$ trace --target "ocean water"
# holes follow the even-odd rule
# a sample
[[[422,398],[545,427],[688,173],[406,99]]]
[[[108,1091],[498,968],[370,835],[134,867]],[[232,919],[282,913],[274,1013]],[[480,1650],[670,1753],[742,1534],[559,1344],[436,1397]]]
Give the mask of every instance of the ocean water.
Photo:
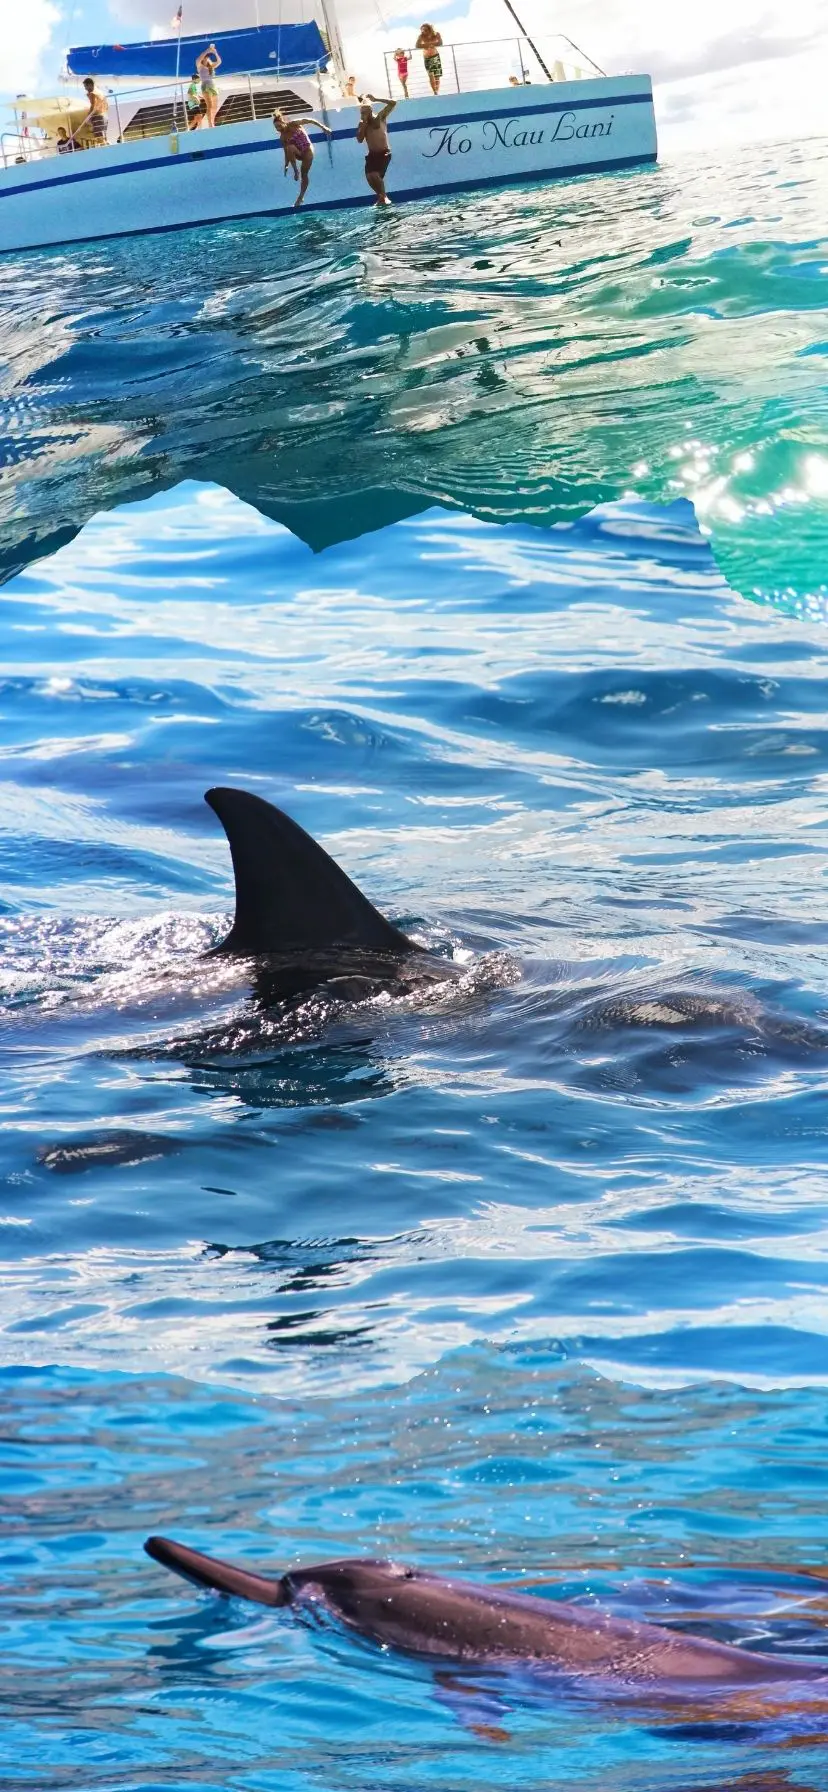
[[[384,1554],[602,1604],[763,1648],[827,1654],[823,1586],[828,1405],[826,715],[826,146],[814,142],[562,188],[436,201],[386,218],[300,219],[0,261],[3,433],[0,730],[0,1237],[4,1252],[0,1346],[4,1787],[281,1792],[580,1786],[592,1792],[807,1792],[828,1787],[828,1713],[813,1708],[713,1715],[486,1683],[484,1700],[337,1631],[202,1595],[149,1563],[140,1544],[154,1530],[276,1570],[337,1555]],[[202,962],[233,912],[229,850],[202,793],[217,782],[258,790],[319,837],[383,911],[463,970],[450,989],[356,1005],[316,999],[292,1016],[260,1006],[251,983]]]

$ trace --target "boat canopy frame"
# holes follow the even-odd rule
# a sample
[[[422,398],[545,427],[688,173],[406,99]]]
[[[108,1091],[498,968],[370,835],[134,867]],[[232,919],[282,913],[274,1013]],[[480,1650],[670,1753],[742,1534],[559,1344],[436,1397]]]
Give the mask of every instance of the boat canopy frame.
[[[274,75],[313,76],[330,63],[333,54],[315,19],[306,23],[258,26],[220,33],[179,36],[137,43],[74,47],[67,52],[67,72],[70,77],[115,80],[140,78],[158,81],[178,78],[181,72],[195,66],[197,58],[213,43],[221,60],[221,74],[224,81],[239,75]]]

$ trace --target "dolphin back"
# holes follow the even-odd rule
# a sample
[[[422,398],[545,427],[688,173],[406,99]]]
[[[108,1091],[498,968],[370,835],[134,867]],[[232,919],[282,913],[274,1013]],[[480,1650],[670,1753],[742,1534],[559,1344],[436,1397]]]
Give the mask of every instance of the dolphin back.
[[[290,1603],[290,1592],[283,1581],[254,1573],[199,1552],[172,1540],[153,1535],[144,1544],[145,1551],[156,1561],[200,1587],[212,1589],[226,1595],[239,1597],[270,1606],[282,1606]]]
[[[283,812],[255,794],[227,788],[212,788],[204,797],[223,825],[230,848],[235,878],[236,908],[233,928],[215,952],[252,956],[344,946],[400,956],[422,950],[383,917],[320,845]]]

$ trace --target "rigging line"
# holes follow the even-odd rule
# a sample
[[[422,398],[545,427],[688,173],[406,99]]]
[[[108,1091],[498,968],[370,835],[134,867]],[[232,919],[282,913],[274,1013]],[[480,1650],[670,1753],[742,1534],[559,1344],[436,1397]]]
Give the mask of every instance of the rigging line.
[[[379,0],[374,0],[374,8],[384,32],[390,32],[389,21],[383,10]]]
[[[328,124],[329,115],[320,78],[318,82],[320,97],[320,109],[322,113],[323,123]],[[326,140],[329,161],[329,165],[333,165],[333,153],[331,136],[329,133]]]
[[[561,31],[558,35],[575,50],[578,55],[583,57],[586,62],[598,72],[602,77],[607,78],[606,73],[600,66],[569,37]]]
[[[322,120],[326,126],[330,123],[322,80],[321,71],[317,66],[316,76]],[[333,154],[330,130],[326,137],[329,165],[333,166]],[[327,26],[327,14],[324,8],[324,0],[323,1],[323,14]],[[329,35],[329,51],[332,49]],[[281,0],[280,1],[280,21],[281,19]]]
[[[505,5],[517,24],[520,32],[533,52],[543,72],[551,84],[554,78],[540,54],[539,50],[527,32],[510,0],[504,0]]]

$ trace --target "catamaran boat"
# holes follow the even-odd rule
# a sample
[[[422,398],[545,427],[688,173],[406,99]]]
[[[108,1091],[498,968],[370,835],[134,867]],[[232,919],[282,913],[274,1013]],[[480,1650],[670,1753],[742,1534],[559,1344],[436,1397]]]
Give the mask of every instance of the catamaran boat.
[[[290,120],[315,114],[331,134],[306,127],[316,151],[304,210],[375,204],[364,174],[365,149],[356,138],[361,93],[399,101],[388,122],[392,159],[385,183],[392,202],[420,200],[440,193],[625,170],[656,162],[657,148],[651,81],[647,75],[608,76],[568,40],[527,37],[509,0],[504,1],[516,23],[516,35],[492,42],[440,44],[438,92],[421,48],[406,47],[405,95],[397,55],[358,24],[369,0],[321,0],[294,0],[307,14],[289,23],[263,24],[208,36],[176,36],[142,43],[87,46],[68,50],[61,94],[48,99],[18,99],[10,127],[0,134],[0,253],[288,213],[297,197],[271,117],[277,108]],[[217,52],[215,128],[192,128],[185,95],[198,58],[211,45]],[[82,78],[91,77],[108,104],[107,141],[90,137]]]

